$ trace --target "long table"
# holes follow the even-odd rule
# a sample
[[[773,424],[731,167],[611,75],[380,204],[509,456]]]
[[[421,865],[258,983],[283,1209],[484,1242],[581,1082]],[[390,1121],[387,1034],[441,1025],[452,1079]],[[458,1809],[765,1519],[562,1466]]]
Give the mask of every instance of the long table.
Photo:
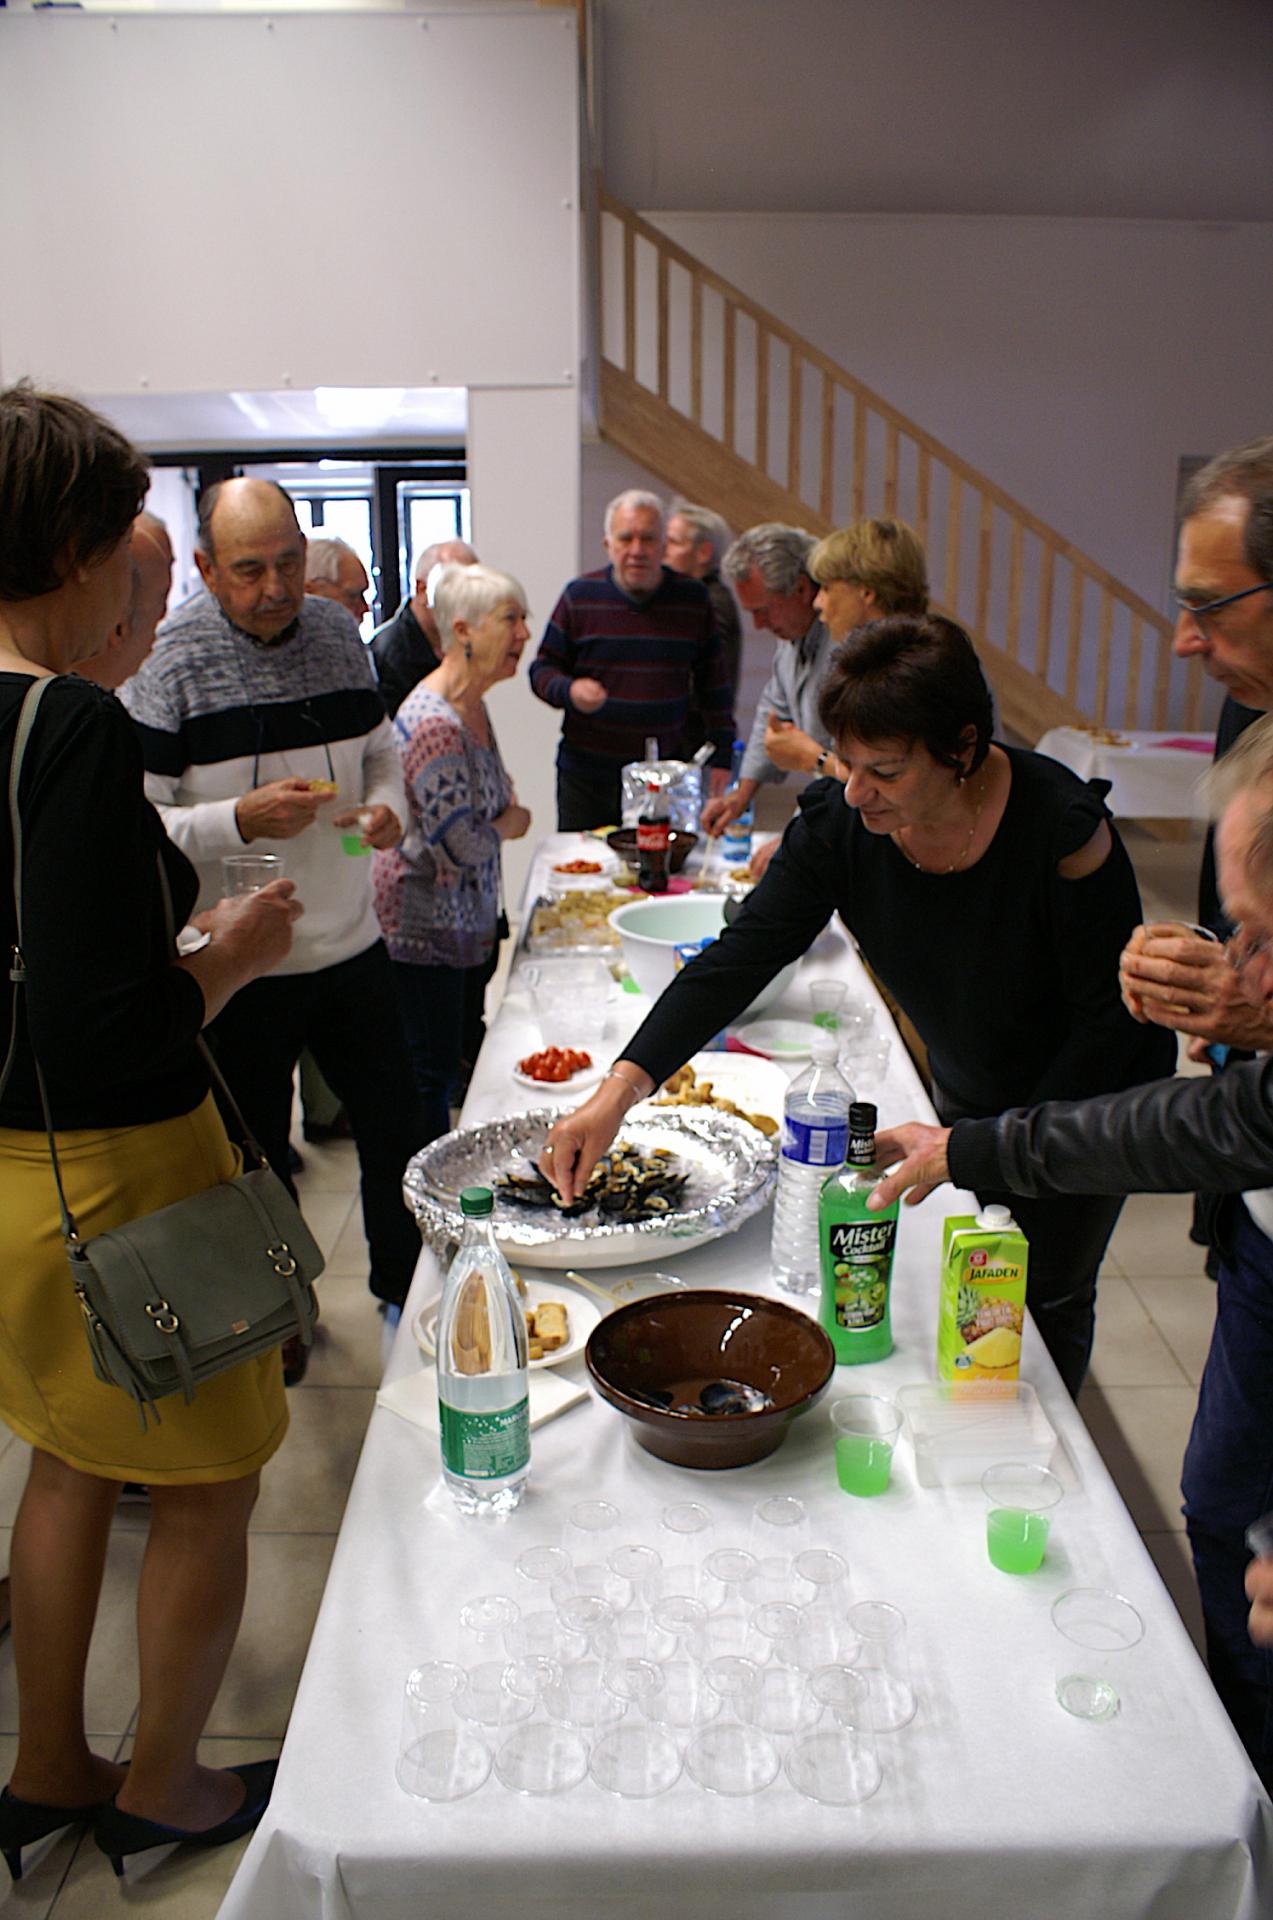
[[[979,1488],[922,1489],[903,1446],[887,1494],[860,1501],[838,1492],[824,1410],[795,1423],[779,1452],[753,1468],[693,1476],[637,1449],[622,1418],[593,1398],[534,1433],[531,1489],[520,1511],[502,1522],[463,1521],[440,1485],[436,1442],[382,1407],[373,1414],[298,1692],[272,1803],[220,1911],[230,1920],[482,1920],[507,1910],[530,1920],[650,1920],[909,1920],[930,1911],[946,1920],[983,1920],[987,1911],[1059,1920],[1252,1920],[1273,1910],[1270,1809],[1155,1569],[1037,1334],[1028,1328],[1023,1364],[1060,1439],[1057,1466],[1066,1488],[1042,1571],[1019,1579],[988,1565]],[[864,1805],[836,1810],[806,1800],[782,1777],[754,1799],[719,1800],[687,1779],[651,1802],[615,1800],[588,1781],[558,1799],[520,1799],[492,1779],[468,1800],[436,1806],[407,1797],[394,1782],[403,1680],[419,1661],[453,1655],[456,1612],[466,1598],[513,1587],[513,1559],[527,1545],[558,1538],[569,1505],[601,1491],[623,1510],[626,1537],[652,1541],[665,1503],[694,1496],[714,1510],[720,1536],[744,1535],[756,1500],[789,1490],[806,1500],[815,1541],[847,1556],[854,1597],[892,1600],[906,1614],[919,1710],[904,1731],[880,1736],[883,1785]],[[1071,1585],[1112,1586],[1133,1601],[1146,1625],[1119,1717],[1099,1727],[1069,1718],[1055,1702],[1050,1601]],[[941,1218],[972,1203],[948,1188],[903,1215],[895,1275],[893,1356],[839,1375],[832,1389],[886,1392],[931,1378]],[[467,1124],[537,1102],[508,1078],[510,1064],[537,1041],[527,1007],[514,990],[493,1024],[463,1113]],[[734,1234],[667,1264],[689,1283],[768,1290],[768,1210]],[[817,943],[777,1013],[808,1017],[807,979],[839,970],[859,998],[876,997],[850,943],[836,925]],[[911,1062],[895,1043],[880,1103],[885,1123],[930,1112]],[[387,1381],[422,1366],[410,1323],[441,1277],[425,1251],[391,1356]],[[607,1044],[619,1051],[649,1003],[617,995]],[[556,835],[544,844],[530,886],[571,842]]]

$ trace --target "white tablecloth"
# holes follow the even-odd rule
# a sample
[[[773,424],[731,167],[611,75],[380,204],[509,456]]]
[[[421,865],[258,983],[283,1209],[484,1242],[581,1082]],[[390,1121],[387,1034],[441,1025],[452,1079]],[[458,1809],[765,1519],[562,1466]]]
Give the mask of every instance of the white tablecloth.
[[[620,1417],[593,1399],[535,1433],[532,1486],[521,1511],[500,1523],[461,1520],[439,1483],[436,1442],[383,1408],[373,1414],[293,1713],[273,1801],[220,1912],[230,1920],[484,1920],[507,1911],[522,1920],[848,1920],[984,1920],[988,1913],[1059,1920],[1251,1920],[1270,1911],[1269,1809],[1155,1569],[1033,1329],[1023,1361],[1063,1442],[1058,1469],[1067,1486],[1042,1571],[1018,1580],[988,1567],[979,1489],[921,1490],[904,1446],[886,1495],[858,1501],[838,1492],[825,1410],[799,1421],[768,1462],[724,1474],[691,1475],[639,1451]],[[434,1806],[407,1797],[394,1782],[403,1679],[417,1662],[453,1655],[456,1612],[466,1598],[511,1587],[513,1560],[525,1545],[557,1538],[568,1506],[601,1490],[622,1508],[628,1538],[653,1540],[662,1505],[693,1496],[713,1508],[721,1535],[746,1530],[753,1502],[769,1492],[798,1491],[812,1511],[814,1539],[847,1555],[855,1597],[888,1598],[906,1612],[919,1705],[911,1726],[881,1738],[884,1784],[864,1806],[833,1810],[805,1800],[782,1778],[755,1799],[717,1800],[685,1779],[653,1802],[616,1801],[588,1781],[558,1800],[521,1800],[492,1779],[468,1801]],[[1134,1602],[1147,1626],[1119,1718],[1100,1727],[1071,1720],[1053,1700],[1052,1598],[1075,1584],[1113,1586]],[[902,1218],[894,1293],[895,1355],[839,1376],[834,1389],[886,1391],[931,1377],[941,1220],[965,1199],[948,1189]],[[515,997],[494,1022],[464,1114],[469,1122],[537,1100],[507,1080],[507,1067],[535,1037]],[[669,1264],[689,1282],[768,1288],[768,1212],[733,1235]],[[882,1103],[885,1119],[924,1115],[927,1105],[908,1059],[896,1044]],[[439,1274],[425,1254],[390,1361],[389,1378],[421,1366],[409,1320]],[[840,967],[869,992],[843,933],[829,932],[803,967],[804,978]],[[614,1045],[633,1030],[647,1003],[623,994],[614,1006]],[[779,1012],[808,1015],[800,977]]]
[[[1065,764],[1083,779],[1098,777],[1111,781],[1108,808],[1117,817],[1136,819],[1168,818],[1173,819],[1206,818],[1206,808],[1199,786],[1210,762],[1214,743],[1212,735],[1130,732],[1120,734],[1121,744],[1102,743],[1086,730],[1061,726],[1042,735],[1036,750]],[[1194,742],[1191,748],[1170,743],[1182,740]]]

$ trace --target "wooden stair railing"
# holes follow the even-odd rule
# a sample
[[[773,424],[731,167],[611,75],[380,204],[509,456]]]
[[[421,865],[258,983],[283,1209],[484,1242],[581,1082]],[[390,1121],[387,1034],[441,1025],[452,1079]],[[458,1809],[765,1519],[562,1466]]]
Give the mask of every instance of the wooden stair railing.
[[[821,534],[867,513],[897,514],[913,525],[928,549],[934,605],[966,626],[981,652],[1006,724],[1031,743],[1050,727],[1069,724],[1128,729],[1198,728],[1209,714],[1208,685],[1198,660],[1176,661],[1171,651],[1171,625],[1153,607],[1041,519],[761,306],[600,188],[595,239],[599,428],[605,437],[685,496],[712,506],[738,527],[780,518]]]

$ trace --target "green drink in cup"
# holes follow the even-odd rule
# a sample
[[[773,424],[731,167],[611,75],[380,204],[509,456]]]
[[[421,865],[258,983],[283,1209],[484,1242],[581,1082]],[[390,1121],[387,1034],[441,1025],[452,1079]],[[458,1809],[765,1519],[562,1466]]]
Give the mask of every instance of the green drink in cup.
[[[842,1490],[859,1497],[869,1497],[883,1492],[889,1484],[892,1458],[902,1420],[901,1414],[891,1401],[875,1395],[854,1395],[833,1404],[830,1413],[834,1434],[837,1479]]]
[[[1027,1574],[1037,1571],[1044,1560],[1053,1512],[1064,1491],[1058,1478],[1045,1467],[1025,1463],[1005,1463],[990,1467],[982,1477],[982,1487],[987,1499],[987,1550],[992,1566],[1010,1574]]]

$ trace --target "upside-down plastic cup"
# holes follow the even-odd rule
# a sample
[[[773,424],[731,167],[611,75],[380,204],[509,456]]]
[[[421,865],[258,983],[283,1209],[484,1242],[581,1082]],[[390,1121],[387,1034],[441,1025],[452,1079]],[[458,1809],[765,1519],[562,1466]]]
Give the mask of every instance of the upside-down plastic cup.
[[[493,1764],[490,1745],[478,1730],[462,1717],[460,1703],[468,1682],[464,1669],[453,1662],[434,1661],[415,1668],[408,1677],[404,1693],[402,1731],[396,1777],[402,1790],[413,1796],[436,1802],[462,1798],[482,1787]]]

